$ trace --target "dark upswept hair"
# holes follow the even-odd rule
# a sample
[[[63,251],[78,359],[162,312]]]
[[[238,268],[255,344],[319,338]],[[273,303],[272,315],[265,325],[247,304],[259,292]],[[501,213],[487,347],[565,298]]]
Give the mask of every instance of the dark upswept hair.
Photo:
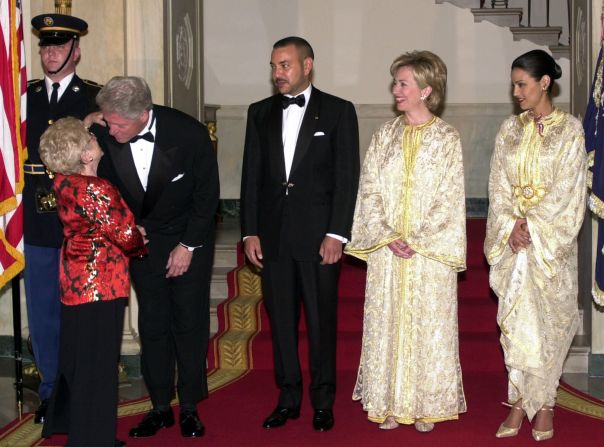
[[[429,51],[412,51],[404,54],[395,59],[390,68],[390,72],[394,79],[398,70],[403,67],[408,67],[412,69],[416,81],[421,90],[429,86],[432,88],[432,92],[425,100],[425,104],[431,112],[437,114],[442,110],[446,94],[447,74],[447,67],[440,57]]]
[[[309,42],[302,38],[297,36],[290,36],[279,40],[273,45],[273,49],[282,48],[290,45],[294,45],[298,51],[302,59],[309,57],[314,60],[314,52]]]
[[[548,93],[551,93],[553,86],[555,80],[560,78],[562,74],[561,68],[555,61],[552,56],[543,50],[537,49],[523,54],[515,59],[512,63],[511,69],[518,68],[524,70],[533,78],[538,81],[546,74],[550,77],[551,81],[548,87]]]

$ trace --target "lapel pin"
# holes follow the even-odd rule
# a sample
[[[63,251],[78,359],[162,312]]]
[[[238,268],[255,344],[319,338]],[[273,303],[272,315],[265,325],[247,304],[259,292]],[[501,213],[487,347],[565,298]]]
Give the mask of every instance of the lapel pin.
[[[75,84],[72,88],[72,91],[76,93],[80,91],[80,87],[76,85]]]
[[[42,87],[43,86],[39,85],[35,88],[35,92],[38,93],[42,91]]]

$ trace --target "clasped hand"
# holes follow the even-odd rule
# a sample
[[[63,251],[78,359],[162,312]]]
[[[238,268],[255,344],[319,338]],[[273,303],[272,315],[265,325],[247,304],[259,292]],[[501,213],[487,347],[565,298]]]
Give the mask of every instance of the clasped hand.
[[[514,227],[511,233],[509,238],[508,243],[510,247],[514,253],[518,253],[522,248],[527,248],[531,242],[531,238],[526,219],[525,218],[521,218],[516,220]]]
[[[404,241],[399,239],[395,240],[388,244],[389,249],[392,251],[395,256],[400,257],[406,259],[410,259],[416,252]]]

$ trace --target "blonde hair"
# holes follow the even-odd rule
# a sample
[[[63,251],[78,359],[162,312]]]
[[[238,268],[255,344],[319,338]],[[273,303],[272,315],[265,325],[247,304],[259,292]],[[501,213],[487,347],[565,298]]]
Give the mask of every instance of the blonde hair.
[[[39,150],[39,154],[42,161],[50,171],[67,175],[80,173],[82,168],[81,159],[81,155],[90,141],[91,137],[83,122],[73,117],[66,117],[58,120],[48,128],[41,136]]]
[[[425,104],[432,113],[438,114],[443,108],[446,94],[447,72],[447,67],[439,56],[429,51],[412,51],[404,54],[395,59],[390,68],[390,73],[394,77],[399,69],[403,67],[408,67],[412,69],[416,81],[421,90],[429,86],[432,88],[432,92],[425,100]]]

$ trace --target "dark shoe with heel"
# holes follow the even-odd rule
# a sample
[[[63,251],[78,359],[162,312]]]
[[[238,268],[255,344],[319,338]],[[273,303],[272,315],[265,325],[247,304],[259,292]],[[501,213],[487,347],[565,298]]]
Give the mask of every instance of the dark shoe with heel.
[[[324,432],[330,430],[333,426],[335,422],[333,414],[333,411],[329,409],[330,410],[315,410],[312,422],[313,424],[313,428],[318,431]]]
[[[262,427],[269,429],[284,426],[288,419],[295,419],[299,418],[300,410],[298,409],[291,409],[283,407],[278,406],[264,422]]]
[[[130,430],[129,435],[131,437],[138,438],[154,436],[160,428],[167,428],[173,426],[175,422],[174,419],[174,415],[172,409],[170,409],[165,411],[153,410],[146,414],[138,425]]]
[[[37,424],[42,424],[45,422],[47,409],[48,409],[49,400],[47,399],[43,399],[45,400],[42,400],[38,408],[35,412],[34,419],[34,423]]]

